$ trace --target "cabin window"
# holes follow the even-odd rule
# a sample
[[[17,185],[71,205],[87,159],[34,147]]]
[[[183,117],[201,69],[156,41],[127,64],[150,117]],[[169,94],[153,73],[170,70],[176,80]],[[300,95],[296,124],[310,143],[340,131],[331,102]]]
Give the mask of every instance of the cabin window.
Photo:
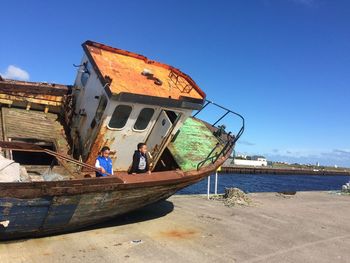
[[[154,113],[154,109],[150,108],[143,108],[140,112],[140,113],[134,125],[134,129],[137,130],[141,131],[146,129]]]
[[[122,128],[125,126],[132,110],[132,107],[127,105],[118,105],[115,109],[113,113],[108,126],[111,128],[121,129]]]

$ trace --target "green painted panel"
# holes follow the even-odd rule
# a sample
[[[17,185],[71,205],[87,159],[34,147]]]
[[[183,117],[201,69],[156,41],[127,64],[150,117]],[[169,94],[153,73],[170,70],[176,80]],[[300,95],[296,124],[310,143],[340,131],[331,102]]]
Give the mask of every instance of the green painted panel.
[[[174,142],[171,142],[168,146],[169,151],[170,151],[177,163],[183,171],[193,170],[197,169],[197,164],[206,158],[218,142],[217,139],[202,121],[190,117],[186,120],[181,128],[179,133]],[[215,151],[219,153],[223,146],[219,146]]]

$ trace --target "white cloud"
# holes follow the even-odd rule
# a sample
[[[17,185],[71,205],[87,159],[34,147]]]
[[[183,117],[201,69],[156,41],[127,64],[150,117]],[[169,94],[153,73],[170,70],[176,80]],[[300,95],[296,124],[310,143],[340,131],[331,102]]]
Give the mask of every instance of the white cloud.
[[[4,78],[20,80],[24,80],[25,81],[29,80],[30,77],[28,72],[20,68],[13,65],[9,65],[5,73],[1,73],[0,75]]]

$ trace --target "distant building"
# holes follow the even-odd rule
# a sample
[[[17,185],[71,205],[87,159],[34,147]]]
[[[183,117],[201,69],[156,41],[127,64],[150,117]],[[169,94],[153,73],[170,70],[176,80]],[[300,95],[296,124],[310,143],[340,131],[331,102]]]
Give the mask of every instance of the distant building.
[[[236,157],[233,161],[234,165],[238,165],[251,166],[257,167],[258,166],[267,166],[267,162],[266,159],[252,160],[236,159]]]
[[[237,155],[237,156],[227,159],[227,161],[222,165],[225,166],[231,166],[236,165],[241,166],[245,166],[262,167],[267,166],[267,159],[263,156],[251,156],[241,155]]]

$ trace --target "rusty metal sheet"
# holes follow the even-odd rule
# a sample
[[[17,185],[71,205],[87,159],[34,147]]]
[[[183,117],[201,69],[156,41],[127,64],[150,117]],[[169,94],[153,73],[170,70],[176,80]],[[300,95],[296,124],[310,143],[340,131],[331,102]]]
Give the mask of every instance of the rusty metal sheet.
[[[174,67],[158,62],[150,60],[144,56],[90,41],[86,41],[83,45],[85,51],[95,65],[95,69],[100,76],[106,83],[110,83],[109,88],[110,93],[117,94],[124,92],[165,98],[180,99],[183,97],[187,97],[195,99],[205,99],[205,94],[190,77]],[[146,75],[141,74],[145,69],[150,71],[153,75]],[[157,83],[159,80],[162,84]]]

